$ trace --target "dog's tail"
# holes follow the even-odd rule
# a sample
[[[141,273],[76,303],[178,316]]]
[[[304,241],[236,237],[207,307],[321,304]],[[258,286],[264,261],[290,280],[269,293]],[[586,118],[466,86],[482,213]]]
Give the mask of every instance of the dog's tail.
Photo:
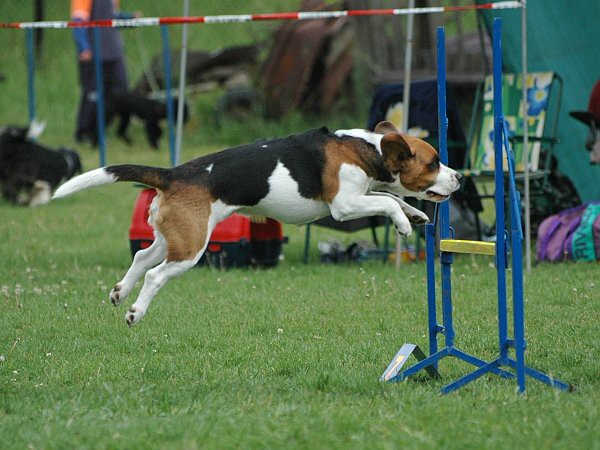
[[[63,197],[79,191],[85,189],[121,181],[131,181],[141,183],[162,190],[168,189],[170,182],[170,169],[161,168],[137,165],[115,165],[96,169],[75,177],[60,186],[53,195],[53,199]]]

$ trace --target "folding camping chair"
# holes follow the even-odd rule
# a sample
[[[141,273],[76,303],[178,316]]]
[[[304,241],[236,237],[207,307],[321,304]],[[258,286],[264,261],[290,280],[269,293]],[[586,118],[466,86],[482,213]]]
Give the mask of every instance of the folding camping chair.
[[[540,208],[550,208],[552,204],[551,191],[548,186],[554,147],[558,142],[557,129],[562,95],[563,81],[556,73],[550,72],[528,73],[526,78],[528,111],[528,140],[527,157],[530,181],[530,193],[531,203],[538,203]],[[493,135],[494,125],[492,79],[490,74],[478,87],[474,102],[469,135],[469,145],[463,174],[475,181],[476,189],[469,194],[481,200],[494,198],[494,193],[488,190],[493,187],[494,162]],[[503,74],[503,100],[504,118],[507,124],[515,155],[517,186],[523,186],[525,168],[523,162],[523,129],[522,74]],[[507,172],[507,162],[505,158],[502,165]],[[479,213],[475,212],[475,218],[479,225]]]

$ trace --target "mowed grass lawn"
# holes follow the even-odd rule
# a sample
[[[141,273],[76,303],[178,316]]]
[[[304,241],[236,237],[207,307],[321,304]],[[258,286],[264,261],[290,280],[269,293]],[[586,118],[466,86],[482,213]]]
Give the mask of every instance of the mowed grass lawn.
[[[138,188],[124,184],[87,191],[36,209],[15,208],[0,200],[0,449],[112,448],[116,449],[331,448],[447,448],[466,449],[527,448],[600,449],[600,397],[598,264],[537,265],[526,280],[527,364],[577,386],[574,393],[562,393],[528,379],[526,396],[517,395],[515,382],[488,376],[449,396],[440,396],[439,387],[472,369],[449,358],[440,364],[441,382],[418,377],[399,384],[383,384],[377,380],[403,342],[414,342],[427,349],[425,264],[404,265],[399,271],[381,263],[325,265],[318,262],[316,241],[339,238],[348,243],[359,237],[314,228],[309,266],[302,263],[304,227],[285,226],[285,258],[275,269],[218,271],[195,269],[165,285],[138,326],[128,329],[123,318],[137,291],[118,309],[109,304],[108,291],[130,266],[128,230]],[[497,356],[495,272],[488,258],[457,257],[453,273],[457,346],[485,360]],[[55,146],[71,144],[78,93],[72,40],[68,30],[47,31],[44,57],[37,65],[38,117],[49,121],[41,142]],[[182,160],[225,146],[266,136],[285,135],[322,124],[334,129],[364,124],[366,111],[356,111],[356,117],[331,113],[325,120],[293,115],[278,123],[257,120],[213,129],[210,115],[218,94],[193,100],[191,122],[186,126]],[[0,85],[0,125],[27,122],[24,34],[19,30],[0,30],[4,49],[0,55],[5,82]],[[271,35],[266,24],[191,28],[191,42],[200,49],[262,40]],[[168,165],[165,139],[160,153],[147,150],[139,123],[131,126],[135,146],[127,149],[108,133],[108,162]],[[151,52],[160,50],[158,30],[124,31],[132,82],[144,66],[135,43],[141,39]],[[296,9],[296,2],[280,2],[272,8],[252,0],[242,12],[237,1],[192,6],[194,15]],[[180,15],[181,5],[148,0],[139,5],[146,15]],[[1,12],[3,20],[29,20],[32,2],[16,2]],[[98,166],[97,152],[87,147],[78,147],[87,170]],[[48,19],[65,19],[68,4],[48,3]],[[179,32],[174,29],[171,42],[178,42]]]
[[[574,393],[562,393],[530,380],[525,397],[515,393],[516,384],[490,375],[449,396],[440,396],[439,387],[467,372],[471,368],[448,358],[439,366],[444,380],[432,382],[421,376],[400,384],[383,384],[377,380],[403,342],[415,342],[427,349],[426,324],[425,264],[404,265],[400,271],[376,261],[363,264],[324,265],[317,261],[316,241],[338,237],[349,243],[357,237],[314,228],[310,265],[301,263],[304,227],[286,226],[285,258],[275,269],[216,271],[195,268],[164,287],[139,325],[130,329],[124,324],[125,305],[115,309],[108,301],[108,291],[129,267],[128,229],[137,188],[123,183],[88,191],[33,209],[16,208],[1,202],[0,329],[0,447],[4,448],[599,448],[598,405],[600,394],[597,323],[599,308],[597,264],[537,265],[526,281],[528,364],[577,386]],[[485,359],[493,359],[497,353],[495,272],[488,258],[457,257],[453,275],[458,347]],[[165,156],[147,151],[135,156],[150,163]],[[127,158],[127,148],[113,147],[113,159]],[[96,157],[94,150],[83,149],[87,162]]]

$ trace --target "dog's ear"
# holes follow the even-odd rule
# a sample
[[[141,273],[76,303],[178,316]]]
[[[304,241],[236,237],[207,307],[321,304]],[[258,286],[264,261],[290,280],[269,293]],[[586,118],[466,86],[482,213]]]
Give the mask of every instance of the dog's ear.
[[[380,121],[376,126],[374,130],[376,133],[381,134],[385,134],[390,132],[394,132],[399,133],[397,129],[391,122],[387,121]]]
[[[46,125],[46,121],[40,122],[34,119],[30,124],[28,129],[27,132],[26,138],[29,140],[35,140],[39,138],[42,133],[45,129]]]
[[[409,145],[399,132],[388,132],[383,137],[381,141],[381,148],[385,166],[390,172],[395,173],[401,172],[405,165],[414,155]]]

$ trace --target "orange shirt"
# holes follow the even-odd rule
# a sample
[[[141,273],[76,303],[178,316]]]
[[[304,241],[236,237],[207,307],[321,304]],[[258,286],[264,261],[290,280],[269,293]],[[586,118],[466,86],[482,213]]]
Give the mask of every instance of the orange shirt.
[[[71,18],[85,21],[90,20],[92,10],[92,6],[93,0],[71,0]],[[115,11],[119,11],[119,0],[113,0],[113,3]]]

